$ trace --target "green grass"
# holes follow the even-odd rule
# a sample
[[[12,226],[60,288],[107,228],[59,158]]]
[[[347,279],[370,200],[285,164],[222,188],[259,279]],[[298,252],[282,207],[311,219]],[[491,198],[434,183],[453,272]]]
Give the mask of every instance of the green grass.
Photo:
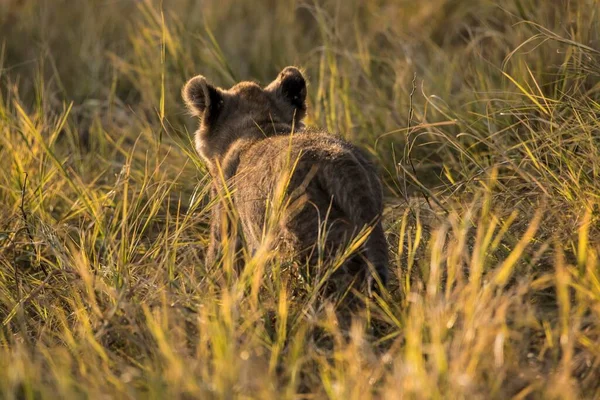
[[[351,0],[143,1],[0,0],[0,398],[450,398],[600,398],[600,7],[596,1],[492,0],[368,1]],[[184,81],[199,72],[223,87],[248,78],[267,84],[286,65],[300,65],[309,77],[309,125],[325,127],[364,147],[377,161],[386,185],[386,226],[392,260],[390,289],[347,320],[329,303],[315,300],[316,285],[284,277],[283,268],[256,256],[241,276],[235,276],[231,257],[218,266],[203,265],[203,253],[207,246],[210,179],[190,140],[197,123],[187,116],[179,94]]]

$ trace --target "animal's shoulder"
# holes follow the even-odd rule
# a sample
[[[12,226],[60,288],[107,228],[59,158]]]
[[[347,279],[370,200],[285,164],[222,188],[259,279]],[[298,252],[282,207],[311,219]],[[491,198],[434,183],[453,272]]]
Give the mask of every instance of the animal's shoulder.
[[[316,163],[341,161],[345,165],[348,161],[352,164],[357,163],[373,173],[373,166],[364,153],[356,146],[340,137],[324,131],[310,130],[291,134],[271,136],[260,140],[255,140],[246,143],[242,146],[234,146],[237,159],[243,169],[261,170],[265,173],[273,173],[291,161],[294,165],[296,160],[310,164]]]
[[[324,131],[311,130],[287,135],[272,136],[256,144],[255,151],[263,151],[269,148],[284,152],[288,150],[294,153],[306,153],[329,158],[332,157],[342,156],[348,153],[352,153],[356,151],[356,147],[342,138]]]

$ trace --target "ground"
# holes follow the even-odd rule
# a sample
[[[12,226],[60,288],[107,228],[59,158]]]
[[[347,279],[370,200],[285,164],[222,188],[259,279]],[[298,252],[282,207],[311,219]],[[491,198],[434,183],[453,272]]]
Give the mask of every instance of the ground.
[[[596,1],[386,0],[140,1],[0,0],[0,397],[5,398],[457,398],[600,398],[600,184],[600,5]],[[350,316],[314,296],[315,284],[285,275],[285,267],[254,256],[240,277],[233,272],[231,262],[209,267],[202,262],[208,239],[209,177],[191,142],[196,122],[187,115],[179,93],[184,82],[198,73],[223,86],[250,79],[268,84],[286,64],[302,67],[310,79],[308,125],[326,128],[364,147],[377,163],[385,183],[385,223],[392,262],[389,289]]]

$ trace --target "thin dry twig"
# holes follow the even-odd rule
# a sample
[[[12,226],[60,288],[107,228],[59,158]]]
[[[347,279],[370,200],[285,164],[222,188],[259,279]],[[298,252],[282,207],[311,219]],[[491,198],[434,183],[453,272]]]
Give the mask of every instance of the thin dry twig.
[[[411,124],[414,112],[413,101],[414,94],[416,90],[416,85],[417,73],[415,72],[411,83],[412,85],[411,91],[409,95],[409,107],[407,127],[407,139],[409,138],[411,133],[412,133]],[[415,179],[415,181],[419,183],[418,187],[423,196],[430,208],[431,208],[431,204],[429,200],[429,196],[427,194],[423,189],[421,184],[418,182],[416,169],[413,162],[412,158],[411,153],[412,146],[410,146],[407,140],[407,157],[412,170],[412,173]],[[405,191],[406,193],[406,186]]]

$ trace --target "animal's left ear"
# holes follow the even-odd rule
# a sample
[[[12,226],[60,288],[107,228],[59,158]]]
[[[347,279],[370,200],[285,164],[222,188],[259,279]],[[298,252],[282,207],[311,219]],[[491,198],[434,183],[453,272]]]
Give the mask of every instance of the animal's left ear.
[[[187,81],[182,90],[182,96],[187,106],[191,113],[197,116],[202,117],[206,120],[210,117],[214,117],[219,109],[222,102],[222,96],[218,89],[209,83],[207,81],[203,76],[199,75]]]
[[[274,90],[279,91],[280,94],[294,106],[302,111],[306,111],[306,99],[307,91],[306,86],[306,81],[300,70],[295,67],[288,66],[280,72],[276,80],[271,83],[267,88],[269,90]]]

